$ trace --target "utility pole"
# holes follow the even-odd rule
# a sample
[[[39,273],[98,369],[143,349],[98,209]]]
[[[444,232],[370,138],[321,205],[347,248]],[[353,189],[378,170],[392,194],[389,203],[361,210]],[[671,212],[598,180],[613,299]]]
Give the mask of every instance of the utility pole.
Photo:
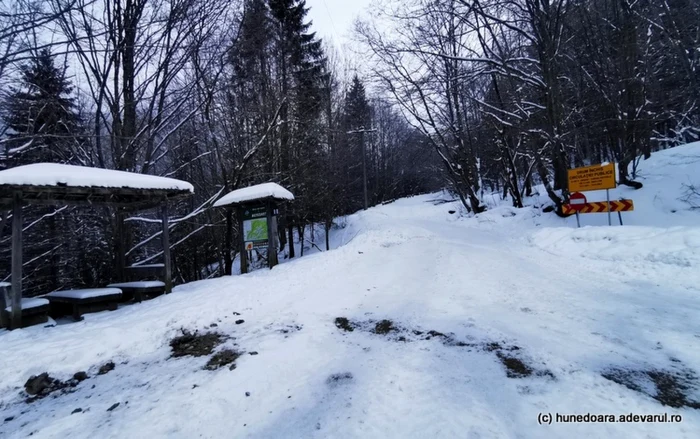
[[[373,128],[368,129],[364,128],[361,128],[356,130],[347,131],[347,134],[361,134],[362,161],[363,175],[363,183],[364,205],[364,210],[368,210],[368,199],[367,182],[366,159],[366,155],[364,137],[364,133],[374,132],[378,131]]]

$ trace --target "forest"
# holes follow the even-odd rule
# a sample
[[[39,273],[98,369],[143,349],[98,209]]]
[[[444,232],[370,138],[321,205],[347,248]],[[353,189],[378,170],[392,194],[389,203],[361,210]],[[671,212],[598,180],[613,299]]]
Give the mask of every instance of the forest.
[[[283,258],[298,258],[309,245],[327,251],[329,242],[306,242],[308,229],[328,231],[343,224],[336,218],[398,198],[448,188],[470,213],[480,213],[494,194],[519,208],[538,190],[543,190],[544,209],[556,214],[568,199],[566,169],[608,161],[617,163],[620,184],[639,188],[637,164],[654,153],[699,138],[700,0],[386,0],[374,2],[368,18],[357,20],[355,32],[362,68],[350,64],[315,34],[305,0],[0,0],[0,169],[38,162],[65,163],[172,177],[193,183],[196,195],[171,208],[170,228],[175,280],[184,282],[229,274],[237,251],[237,224],[232,213],[208,208],[227,191],[271,180],[291,190],[297,198],[280,213],[280,250]],[[102,284],[114,277],[116,212],[102,206],[33,206],[25,210],[25,290],[31,295],[63,288]],[[128,263],[145,263],[158,259],[159,218],[148,212],[134,212],[127,215]],[[1,281],[9,277],[9,212],[0,212]]]

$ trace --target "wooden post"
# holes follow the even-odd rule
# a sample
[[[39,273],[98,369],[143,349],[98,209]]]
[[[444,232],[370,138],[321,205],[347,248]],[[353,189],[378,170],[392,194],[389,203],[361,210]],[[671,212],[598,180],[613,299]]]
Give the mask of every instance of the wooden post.
[[[271,201],[267,201],[266,205],[267,215],[268,248],[268,267],[271,269],[278,264],[277,249],[277,230],[276,217],[274,214],[274,203]]]
[[[0,281],[0,328],[10,327],[10,323],[9,319],[4,311],[6,307],[11,306],[11,302],[10,295],[11,284],[6,284]]]
[[[235,247],[233,240],[233,228],[234,222],[233,217],[234,213],[231,208],[227,208],[225,213],[226,221],[226,231],[224,245],[224,275],[231,275],[233,262],[231,256]]]
[[[167,198],[163,203],[161,210],[162,222],[162,238],[163,254],[165,293],[167,294],[172,292],[172,274],[171,259],[169,235],[168,213]]]
[[[237,207],[237,213],[239,228],[240,254],[240,271],[242,275],[248,272],[247,261],[247,251],[245,247],[245,239],[243,227],[243,207]]]
[[[12,283],[11,306],[11,320],[10,325],[11,329],[21,328],[22,324],[21,308],[22,288],[22,233],[23,229],[22,208],[22,196],[21,192],[15,192],[13,197],[12,250],[11,279]]]
[[[124,282],[129,280],[125,278],[126,254],[125,238],[124,215],[124,211],[120,208],[116,208],[116,223],[115,227],[116,239],[116,271],[117,269],[116,277],[119,282]]]

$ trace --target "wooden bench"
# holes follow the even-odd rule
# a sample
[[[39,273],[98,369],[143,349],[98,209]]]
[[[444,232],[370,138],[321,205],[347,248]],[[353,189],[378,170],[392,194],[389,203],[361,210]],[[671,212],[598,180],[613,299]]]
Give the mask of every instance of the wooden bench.
[[[48,322],[49,304],[48,300],[41,298],[23,298],[21,301],[22,329],[33,325],[46,323]],[[2,309],[3,319],[2,317],[3,326],[6,326],[10,329],[18,329],[11,327],[11,305]]]
[[[136,265],[125,267],[125,275],[128,281],[155,280],[162,280],[165,275],[165,267],[162,263],[160,264]]]
[[[71,315],[77,321],[82,320],[82,315],[86,313],[97,312],[108,310],[116,310],[123,291],[117,288],[99,288],[93,289],[56,291],[43,296],[50,301],[50,315],[55,316]]]
[[[124,268],[125,282],[114,283],[107,286],[123,289],[123,301],[133,300],[140,302],[145,299],[155,297],[164,293],[168,293],[166,283],[162,281],[165,279],[165,265],[161,263],[155,264],[135,265]]]
[[[115,283],[106,286],[109,288],[119,288],[122,292],[122,301],[128,301],[133,300],[137,302],[140,302],[147,299],[159,296],[165,292],[165,283],[161,281],[135,281],[131,282]]]

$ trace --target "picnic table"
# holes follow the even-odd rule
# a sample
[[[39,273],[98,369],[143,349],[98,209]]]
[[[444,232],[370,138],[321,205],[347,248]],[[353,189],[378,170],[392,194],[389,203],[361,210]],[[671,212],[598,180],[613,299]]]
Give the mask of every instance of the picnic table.
[[[86,313],[117,309],[118,303],[122,296],[122,291],[118,288],[97,288],[93,289],[88,289],[57,291],[49,293],[44,296],[50,303],[50,314],[54,316],[71,315],[77,321],[82,320],[82,315]]]
[[[122,301],[128,301],[133,300],[139,302],[143,301],[145,299],[155,297],[164,293],[165,291],[165,283],[161,281],[134,281],[132,282],[115,283],[107,285],[108,288],[119,288],[122,292]]]
[[[22,324],[23,328],[29,326],[48,322],[49,302],[48,300],[41,298],[22,298],[21,302]],[[7,305],[2,311],[2,319],[0,319],[1,326],[9,326],[12,307]]]

